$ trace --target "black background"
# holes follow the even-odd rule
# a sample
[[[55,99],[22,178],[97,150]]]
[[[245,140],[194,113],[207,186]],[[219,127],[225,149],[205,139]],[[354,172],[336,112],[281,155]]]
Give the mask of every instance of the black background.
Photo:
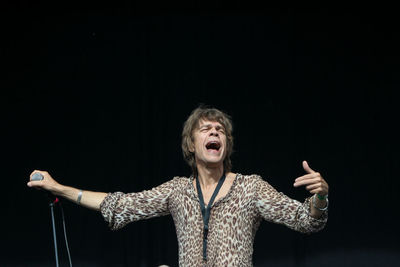
[[[54,266],[50,214],[46,199],[40,192],[25,186],[33,169],[46,170],[61,183],[90,190],[108,192],[120,191],[133,192],[151,188],[178,175],[190,176],[190,170],[183,160],[180,145],[182,124],[193,109],[202,103],[217,107],[232,116],[234,125],[233,171],[245,174],[259,173],[278,190],[301,201],[309,195],[305,189],[292,187],[293,179],[305,173],[300,163],[305,158],[330,184],[330,217],[325,230],[313,235],[299,234],[279,225],[263,222],[256,236],[254,258],[254,266],[396,266],[400,264],[398,219],[398,170],[399,162],[396,133],[399,77],[399,22],[392,8],[338,9],[248,9],[236,2],[226,11],[216,2],[215,9],[197,8],[201,4],[186,4],[186,12],[178,12],[165,3],[157,8],[127,1],[112,6],[92,2],[59,6],[22,2],[7,3],[2,10],[2,33],[1,56],[4,77],[1,83],[2,189],[1,266]],[[174,225],[170,216],[132,223],[118,232],[111,232],[99,214],[63,200],[68,235],[74,266],[156,266],[161,263],[177,267],[178,251]],[[62,235],[61,216],[56,209],[61,261],[67,261]]]

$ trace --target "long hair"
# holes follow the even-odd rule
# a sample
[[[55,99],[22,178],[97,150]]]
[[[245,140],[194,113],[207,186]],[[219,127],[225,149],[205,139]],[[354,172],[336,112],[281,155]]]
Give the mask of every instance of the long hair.
[[[182,150],[185,161],[187,162],[192,169],[193,175],[197,175],[197,168],[195,160],[195,153],[189,150],[194,146],[194,142],[193,131],[198,127],[201,119],[218,122],[224,127],[226,138],[226,155],[223,163],[225,172],[231,171],[232,165],[230,157],[233,152],[233,138],[232,134],[233,130],[232,122],[230,116],[223,112],[215,108],[211,108],[203,105],[200,105],[199,107],[192,111],[190,115],[183,125],[182,138]]]

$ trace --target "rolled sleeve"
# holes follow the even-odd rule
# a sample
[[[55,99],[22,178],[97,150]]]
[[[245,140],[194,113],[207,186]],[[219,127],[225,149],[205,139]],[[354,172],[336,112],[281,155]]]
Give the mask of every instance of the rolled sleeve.
[[[108,225],[112,230],[116,230],[118,229],[115,224],[114,217],[114,211],[119,199],[125,194],[121,192],[116,192],[114,193],[108,193],[108,194],[105,198],[100,205],[100,211],[104,219],[108,224]],[[120,228],[123,226],[119,227]]]
[[[100,210],[104,219],[112,230],[117,230],[123,227],[130,222],[161,216],[169,214],[168,203],[170,194],[172,193],[175,187],[176,179],[174,179],[152,189],[136,193],[127,193],[119,192],[109,193],[105,198],[100,205]]]

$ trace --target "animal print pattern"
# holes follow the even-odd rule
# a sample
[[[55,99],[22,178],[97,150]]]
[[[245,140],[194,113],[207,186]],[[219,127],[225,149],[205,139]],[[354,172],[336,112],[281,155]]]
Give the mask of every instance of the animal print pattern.
[[[203,261],[203,221],[198,197],[193,184],[193,177],[177,177],[153,189],[135,193],[125,194],[121,192],[109,193],[100,206],[102,215],[113,231],[119,229],[131,222],[171,214],[175,224],[179,249],[179,266],[191,267],[196,266],[252,266],[253,243],[256,232],[262,219],[272,222],[285,225],[290,228],[303,233],[309,233],[321,230],[327,222],[327,212],[326,210],[318,220],[310,216],[310,197],[302,203],[276,191],[270,184],[257,175],[247,175],[237,174],[235,179],[227,195],[221,198],[212,205],[210,217],[207,250],[207,261]]]

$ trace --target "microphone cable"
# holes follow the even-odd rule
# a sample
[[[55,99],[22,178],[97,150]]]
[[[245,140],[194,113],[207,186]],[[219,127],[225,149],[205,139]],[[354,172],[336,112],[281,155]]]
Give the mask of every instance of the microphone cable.
[[[49,204],[51,211],[51,216],[53,228],[54,249],[55,251],[56,267],[60,266],[59,265],[59,261],[58,252],[57,239],[55,221],[54,210],[53,210],[55,206],[59,205],[61,212],[62,221],[63,229],[63,233],[69,262],[69,266],[72,267],[72,262],[71,255],[68,242],[67,235],[65,219],[64,211],[61,202],[57,197],[51,196],[50,197],[48,193],[49,200]],[[52,197],[52,199],[49,198]]]
[[[59,203],[61,210],[62,218],[63,230],[65,242],[66,247],[67,251],[68,259],[69,259],[69,263],[70,267],[72,267],[72,262],[69,246],[67,238],[66,228],[65,219],[63,208],[61,204],[61,202],[59,202]]]

